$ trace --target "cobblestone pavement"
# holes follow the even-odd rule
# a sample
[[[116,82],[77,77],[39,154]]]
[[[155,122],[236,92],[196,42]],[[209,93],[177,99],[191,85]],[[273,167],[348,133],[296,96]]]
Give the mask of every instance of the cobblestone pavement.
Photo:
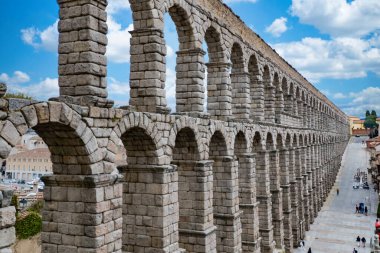
[[[299,248],[294,251],[295,253],[306,252],[310,246],[313,253],[352,253],[354,247],[361,253],[370,253],[369,241],[373,234],[376,217],[376,209],[378,201],[377,194],[372,190],[373,186],[369,177],[370,190],[358,189],[353,189],[352,185],[354,181],[353,177],[359,167],[362,171],[369,166],[369,155],[362,143],[363,137],[352,137],[343,157],[342,166],[337,178],[337,180],[323,207],[311,228],[306,234],[305,241],[306,245],[304,250]],[[361,214],[355,214],[355,205],[361,202],[366,203],[369,208],[369,212],[368,216]],[[365,248],[356,246],[355,240],[358,235],[367,239],[367,244]],[[336,190],[338,187],[340,192],[337,197]]]

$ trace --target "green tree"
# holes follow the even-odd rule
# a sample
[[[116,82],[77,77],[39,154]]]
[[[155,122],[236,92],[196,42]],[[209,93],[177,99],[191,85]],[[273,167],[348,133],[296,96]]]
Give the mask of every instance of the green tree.
[[[364,127],[367,128],[373,129],[378,127],[378,124],[376,122],[377,115],[375,110],[372,110],[370,114],[368,109],[366,112],[366,117],[364,123]]]

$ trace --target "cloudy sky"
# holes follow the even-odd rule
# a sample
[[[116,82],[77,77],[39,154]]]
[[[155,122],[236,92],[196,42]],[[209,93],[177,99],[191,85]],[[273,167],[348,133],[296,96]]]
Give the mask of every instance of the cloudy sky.
[[[363,117],[365,110],[376,109],[380,115],[380,0],[225,0],[235,13],[302,74],[347,114]],[[3,2],[0,12],[2,17],[0,24],[1,33],[0,62],[0,81],[8,83],[12,92],[23,92],[42,100],[58,95],[57,68],[57,28],[58,6],[54,0],[13,0]],[[109,0],[108,12],[109,44],[107,49],[108,63],[108,87],[110,99],[115,100],[116,105],[127,105],[129,97],[129,31],[133,29],[128,0]],[[176,30],[168,14],[165,20],[166,24],[165,37],[168,45],[167,66],[167,81],[166,86],[169,105],[174,108],[175,100],[175,52],[178,47]]]

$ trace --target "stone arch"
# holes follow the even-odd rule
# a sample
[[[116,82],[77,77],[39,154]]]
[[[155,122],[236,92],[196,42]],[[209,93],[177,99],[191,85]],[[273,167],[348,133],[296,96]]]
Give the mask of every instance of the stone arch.
[[[136,163],[131,160],[132,164],[146,164],[165,165],[164,161],[162,161],[161,157],[164,156],[164,150],[163,143],[164,142],[160,141],[162,137],[160,133],[157,128],[157,126],[147,115],[138,113],[129,113],[123,117],[120,121],[114,128],[110,136],[110,140],[108,141],[116,145],[122,143],[126,147],[127,144],[131,149],[134,145],[138,146],[139,144],[138,138],[142,138],[142,144],[147,145],[146,149],[150,151],[148,152],[139,154],[130,149],[130,152],[135,153],[136,157],[142,157],[146,155],[150,157],[149,161]],[[137,139],[137,142],[132,142],[132,144],[128,141],[127,137],[133,139]],[[142,147],[136,147],[136,150],[142,149]],[[137,135],[134,138],[134,133]],[[126,150],[127,154],[128,152],[127,148]],[[128,160],[128,164],[130,163]]]
[[[265,65],[264,68],[263,74],[264,94],[264,105],[265,119],[267,122],[274,123],[275,121],[275,87],[273,86],[271,73],[270,69],[268,65]]]
[[[284,110],[284,92],[282,88],[282,82],[283,80],[280,81],[279,73],[275,72],[273,80],[273,84],[275,89],[275,122],[277,123],[281,123],[281,116]]]
[[[242,48],[240,44],[235,42],[232,47],[231,52],[231,61],[232,65],[230,78],[231,76],[232,96],[232,114],[235,118],[240,119],[248,120],[250,112],[250,97],[249,76],[245,73],[244,58],[244,54]]]
[[[293,109],[292,92],[291,94],[292,90],[291,83],[290,85],[286,78],[287,77],[283,77],[282,82],[282,88],[284,99],[284,112],[290,115],[292,114]]]
[[[254,205],[256,202],[256,175],[254,155],[250,154],[248,148],[249,144],[246,135],[243,131],[239,130],[235,136],[234,147],[234,151],[237,162],[238,168],[239,197],[239,207],[243,212],[241,217],[242,235],[243,248],[253,251],[259,248],[258,241],[259,228],[258,227],[258,209],[256,205]],[[256,244],[252,246],[252,242]]]
[[[195,42],[194,29],[193,25],[194,23],[192,19],[192,13],[187,12],[190,8],[185,1],[173,0],[166,0],[164,5],[162,5],[161,15],[163,20],[163,14],[168,13],[175,24],[178,36],[179,46],[179,51],[183,50],[195,48]]]
[[[302,110],[301,106],[302,106],[300,102],[301,100],[301,98],[300,89],[298,85],[295,88],[295,92],[294,109],[294,115],[301,116],[302,112],[300,111]]]
[[[8,117],[0,123],[1,127],[0,138],[1,142],[6,141],[11,148],[29,129],[33,129],[43,140],[48,147],[51,154],[51,160],[53,164],[53,175],[48,175],[41,178],[45,184],[44,191],[44,206],[41,214],[44,224],[42,231],[46,238],[53,236],[59,238],[64,235],[73,237],[78,230],[62,232],[57,228],[57,224],[62,224],[66,221],[64,217],[77,217],[79,211],[82,217],[91,217],[96,209],[93,204],[103,197],[104,188],[98,186],[97,180],[100,174],[102,185],[115,189],[115,194],[119,195],[121,190],[116,183],[117,178],[109,175],[103,160],[107,152],[99,147],[95,136],[80,115],[64,103],[52,102],[42,102],[25,106],[19,110],[8,112]],[[80,246],[70,241],[52,241],[42,240],[42,252],[58,251],[58,247],[67,247],[76,252]],[[77,228],[84,228],[84,224],[92,227],[97,230],[99,223],[88,221],[78,218],[70,219],[70,225]],[[115,241],[120,240],[121,234],[119,229],[110,228],[109,232],[113,233]],[[115,202],[112,212],[118,213],[122,207]],[[110,217],[110,222],[117,222],[117,215]],[[84,204],[92,210],[85,209],[78,211]],[[2,153],[2,158],[6,159],[7,153]],[[89,243],[94,243],[91,238],[87,238]],[[103,211],[111,211],[106,206]]]
[[[65,104],[56,102],[44,102],[23,107],[20,111],[14,111],[10,112],[2,127],[0,134],[0,144],[5,144],[2,148],[3,152],[0,153],[3,159],[7,157],[12,147],[14,147],[21,137],[25,134],[28,129],[34,129],[47,145],[51,154],[51,159],[53,163],[53,173],[56,175],[89,175],[101,173],[105,173],[102,160],[105,156],[105,150],[100,150],[95,137],[93,133],[82,120],[81,116]]]
[[[224,44],[221,37],[221,33],[218,29],[218,26],[210,25],[205,31],[204,39],[206,41],[209,59],[209,63],[206,64],[207,68],[207,110],[209,114],[217,119],[224,120],[231,116],[232,111],[231,108],[231,102],[230,73],[230,63],[226,61],[226,55],[223,48]]]
[[[184,249],[188,252],[193,252],[194,248],[204,248],[205,246],[194,234],[188,231],[197,231],[201,232],[203,226],[212,225],[211,223],[207,224],[205,213],[210,212],[210,206],[208,207],[198,204],[201,198],[198,196],[203,196],[202,201],[211,201],[210,191],[205,191],[203,176],[198,172],[201,171],[205,164],[199,162],[201,155],[198,148],[198,143],[195,131],[192,128],[184,126],[177,131],[172,156],[172,164],[176,165],[178,170],[178,196],[179,218],[178,229],[179,227],[179,244],[180,248]]]
[[[236,218],[234,214],[237,214],[239,209],[238,192],[238,180],[236,167],[231,156],[228,156],[228,149],[226,140],[222,132],[216,129],[211,138],[209,144],[209,159],[214,161],[213,166],[213,203],[214,223],[217,227],[216,232],[216,247],[218,252],[224,252],[233,245],[234,249],[233,252],[238,251],[241,247],[241,227],[240,218]],[[234,238],[234,243],[231,245],[226,238]],[[230,221],[226,224],[226,217]],[[232,187],[224,187],[229,184]]]
[[[174,156],[173,155],[173,150],[176,144],[176,141],[177,135],[182,129],[187,128],[193,132],[195,136],[196,147],[199,153],[199,160],[203,160],[206,159],[205,152],[205,144],[201,140],[199,131],[198,127],[198,123],[196,119],[194,118],[183,117],[175,121],[173,126],[170,130],[168,141],[168,145],[167,143],[166,148],[165,154],[166,154],[170,157]]]
[[[195,27],[192,27],[196,24],[193,20],[192,15],[188,10],[190,9],[186,1],[168,0],[162,6],[161,12],[162,16],[161,19],[164,20],[163,14],[168,13],[175,25],[177,33],[179,45],[179,50],[176,56],[176,112],[192,112],[190,111],[202,112],[204,107],[204,89],[203,85],[204,73],[203,74],[204,64],[201,58],[202,58],[204,54],[203,50],[199,47],[197,47],[198,42],[195,35]],[[189,87],[191,87],[191,92],[189,91]]]
[[[253,152],[257,152],[262,151],[265,149],[265,145],[263,145],[262,136],[261,138],[261,133],[259,131],[255,131],[253,136],[252,147]]]
[[[261,73],[258,62],[257,56],[254,54],[252,54],[249,59],[248,66],[249,82],[251,105],[251,118],[255,121],[262,121],[264,118],[264,90]]]
[[[276,146],[276,144],[274,140],[273,135],[271,132],[267,132],[265,140],[266,142],[265,146],[267,151],[274,150],[275,150]]]
[[[225,62],[226,57],[225,56],[222,44],[223,44],[220,30],[217,25],[211,24],[205,29],[204,38],[204,39],[206,43],[209,57],[209,61],[210,63],[214,63]]]

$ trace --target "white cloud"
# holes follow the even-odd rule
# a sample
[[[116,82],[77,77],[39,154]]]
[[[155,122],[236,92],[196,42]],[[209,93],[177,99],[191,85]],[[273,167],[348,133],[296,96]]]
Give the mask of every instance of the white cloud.
[[[42,49],[48,51],[55,52],[57,51],[58,39],[58,28],[57,30],[58,23],[58,19],[56,22],[42,31],[34,27],[31,27],[24,29],[21,30],[21,37],[22,39],[26,44],[30,45],[36,49]]]
[[[108,37],[107,56],[109,61],[116,63],[125,63],[129,62],[130,58],[130,42],[131,34],[128,32],[133,30],[133,24],[131,24],[126,28],[122,28],[121,24],[117,23],[110,15],[107,22],[109,30],[107,37]]]
[[[121,82],[117,80],[114,78],[110,77],[109,79],[108,77],[108,82],[107,89],[110,95],[128,95],[129,98],[130,86],[128,82]]]
[[[348,95],[352,100],[351,102],[346,105],[341,106],[346,114],[351,115],[362,117],[365,114],[366,110],[374,110],[378,112],[379,114],[380,110],[380,105],[379,101],[380,93],[380,88],[378,87],[368,87],[357,93],[352,93],[352,92]]]
[[[21,71],[15,71],[13,74],[13,76],[10,76],[6,73],[4,73],[0,74],[0,80],[1,82],[5,82],[6,84],[11,85],[19,84],[28,82],[30,79],[29,75]]]
[[[290,8],[292,15],[299,17],[301,23],[312,25],[321,31],[321,32],[329,34],[335,37],[343,36],[344,37],[359,37],[370,33],[380,28],[380,0],[355,0],[351,1],[343,0],[292,0],[292,4]]]
[[[166,56],[169,57],[177,56],[176,55],[174,49],[170,46],[168,45],[166,45],[167,52]]]
[[[288,28],[286,24],[287,20],[285,17],[282,17],[275,19],[270,26],[266,27],[265,31],[271,34],[275,37],[280,37],[283,33],[287,31]]]
[[[113,14],[123,10],[128,10],[130,7],[129,1],[127,0],[112,0],[108,2],[108,4],[107,9],[106,9],[109,14]]]
[[[338,99],[345,99],[347,96],[340,92],[336,93],[333,95],[333,98]]]
[[[345,79],[366,77],[368,72],[373,72],[380,75],[380,49],[374,46],[373,42],[360,39],[350,38],[338,38],[331,40],[324,40],[320,38],[305,38],[300,41],[294,42],[273,44],[273,46],[279,54],[291,64],[307,78],[312,82],[317,82],[322,78]]]
[[[38,83],[27,85],[22,85],[18,84],[10,86],[9,88],[10,92],[14,92],[18,93],[18,92],[26,94],[38,100],[46,100],[52,97],[57,97],[59,94],[58,78],[50,78],[48,77]]]

